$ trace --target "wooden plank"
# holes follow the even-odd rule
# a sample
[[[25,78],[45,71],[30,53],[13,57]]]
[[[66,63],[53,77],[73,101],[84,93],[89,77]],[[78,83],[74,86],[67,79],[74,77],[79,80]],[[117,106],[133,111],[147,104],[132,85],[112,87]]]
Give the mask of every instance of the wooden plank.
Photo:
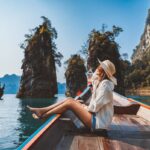
[[[70,147],[70,150],[79,150],[78,143],[78,136],[74,136],[73,142],[72,143]]]
[[[113,116],[112,122],[109,128],[109,130],[127,130],[127,127],[130,131],[131,130],[130,127],[132,128],[133,125],[135,126],[133,127],[137,126],[134,124],[133,124],[134,123],[130,121],[130,117],[133,116],[133,117],[136,115],[122,115],[124,114],[120,115],[116,114]]]
[[[114,115],[112,123],[110,127],[107,132],[108,137],[115,138],[122,138],[126,137],[135,138],[143,138],[145,139],[150,137],[150,122],[138,116],[134,115]]]
[[[136,116],[133,115],[120,115],[116,118],[118,118],[119,125],[121,129],[121,131],[126,131],[124,132],[129,131],[140,131],[140,129],[138,125],[133,121],[132,122],[131,118]]]
[[[109,125],[109,130],[121,130],[120,126],[120,122],[118,120],[118,115],[114,115],[110,126]]]
[[[150,131],[150,122],[144,119],[143,118],[136,115],[128,115],[124,114],[126,115],[114,115],[111,125],[109,129],[114,130],[123,130],[128,131],[126,130],[133,131]]]
[[[99,146],[98,139],[97,137],[93,137],[81,136],[75,136],[75,137],[77,141],[78,146],[78,150],[100,150]],[[71,150],[75,150],[77,149],[73,149]]]
[[[63,125],[64,130],[64,134],[60,141],[57,143],[56,144],[56,148],[54,149],[59,150],[69,150],[70,149],[73,142],[75,142],[74,137],[74,131],[76,131],[76,127],[75,126],[71,120],[66,120],[64,121],[63,119],[63,122],[66,122],[63,124],[67,124],[65,126]],[[60,117],[61,122],[62,120]]]
[[[109,132],[108,130],[107,136],[103,136],[99,135],[101,137],[108,137],[114,139],[126,138],[139,139],[149,139],[150,137],[150,132],[144,131],[146,132],[142,131],[138,132],[140,131],[118,131],[110,130]]]
[[[102,137],[98,137],[99,143],[101,150],[143,150],[148,149],[146,150],[150,149],[149,144],[150,146],[150,139],[146,140],[140,139],[130,139],[126,138],[117,140],[113,139],[104,138]]]
[[[56,150],[67,150],[71,149],[71,145],[72,145],[74,139],[74,135],[71,135],[68,134],[64,135],[60,142],[56,145]]]
[[[26,150],[30,149],[31,146],[37,141],[38,141],[38,140],[46,131],[49,127],[53,125],[60,116],[59,114],[55,115],[54,115],[49,118],[41,127],[37,130],[24,142],[22,142],[24,143],[20,145],[17,149],[18,150]]]
[[[64,129],[66,125],[67,124],[65,124],[61,121],[57,120],[56,122],[55,120],[55,123],[51,125],[51,127],[47,129],[45,133],[40,137],[40,140],[38,140],[33,144],[32,145],[29,149],[30,150],[44,150],[55,149],[56,146],[63,136],[64,134]]]
[[[114,118],[114,122],[118,127],[107,130],[107,134],[101,134],[103,130],[93,132],[89,132],[89,130],[88,130],[84,132],[78,132],[78,129],[72,132],[71,133],[70,135],[66,136],[66,139],[63,139],[62,146],[60,146],[60,149],[65,150],[69,149],[74,150],[93,149],[104,150],[122,150],[127,149],[140,150],[147,149],[150,144],[150,132],[149,127],[145,127],[145,125],[149,126],[149,122],[138,116],[134,115],[115,115]],[[143,142],[144,146],[142,144]]]
[[[137,116],[133,116],[135,117],[130,117],[130,120],[136,124],[140,129],[142,131],[150,131],[150,122],[141,117]]]
[[[150,109],[146,108],[141,106],[138,112],[137,113],[138,116],[142,117],[146,120],[150,122]]]
[[[146,150],[150,149],[150,139],[132,139],[128,138],[112,139],[101,137],[91,137],[79,136],[75,136],[71,146],[70,149],[71,150]],[[63,150],[69,150],[67,148]]]

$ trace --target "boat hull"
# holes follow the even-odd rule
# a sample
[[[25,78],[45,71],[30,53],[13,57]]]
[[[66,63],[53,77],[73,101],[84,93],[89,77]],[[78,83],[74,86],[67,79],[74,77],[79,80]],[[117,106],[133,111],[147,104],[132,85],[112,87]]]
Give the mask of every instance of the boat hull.
[[[66,113],[62,116],[58,115],[52,116],[54,118],[50,118],[41,129],[37,131],[18,148],[18,150],[22,149],[25,150],[46,150],[50,149],[67,150],[69,149],[76,150],[96,149],[100,149],[100,148],[105,150],[112,149],[122,150],[123,149],[134,149],[138,150],[145,149],[150,149],[149,144],[150,146],[150,120],[147,119],[147,116],[150,116],[150,107],[135,101],[133,99],[129,99],[124,97],[117,98],[118,95],[116,95],[114,101],[114,105],[115,113],[112,122],[111,126],[106,130],[102,129],[92,132],[86,128],[82,128],[79,124],[79,120],[76,116],[71,114],[70,112]]]

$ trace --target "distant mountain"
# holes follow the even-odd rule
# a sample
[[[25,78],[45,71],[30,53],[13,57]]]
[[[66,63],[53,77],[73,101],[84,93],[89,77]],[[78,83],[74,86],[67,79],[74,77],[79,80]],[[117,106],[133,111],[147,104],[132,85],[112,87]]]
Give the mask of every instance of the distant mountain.
[[[21,77],[15,74],[9,75],[8,74],[4,75],[4,76],[0,78],[0,81],[1,85],[5,84],[5,89],[4,93],[7,94],[16,94],[18,91]],[[64,94],[66,89],[66,84],[64,83],[59,83],[58,81],[58,93],[60,94]]]
[[[7,94],[16,94],[18,90],[20,81],[20,76],[18,76],[14,74],[10,75],[6,74],[4,77],[0,78],[0,81],[2,85],[5,84],[5,88],[4,93]]]

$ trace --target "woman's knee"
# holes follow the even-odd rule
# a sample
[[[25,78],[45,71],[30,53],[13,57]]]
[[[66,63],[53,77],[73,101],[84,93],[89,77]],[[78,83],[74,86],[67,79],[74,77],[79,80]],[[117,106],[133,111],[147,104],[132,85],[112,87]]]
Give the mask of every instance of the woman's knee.
[[[73,98],[71,97],[67,97],[66,100],[73,100]]]
[[[66,100],[66,104],[67,108],[71,108],[71,107],[74,103],[75,102],[73,98],[69,98]]]

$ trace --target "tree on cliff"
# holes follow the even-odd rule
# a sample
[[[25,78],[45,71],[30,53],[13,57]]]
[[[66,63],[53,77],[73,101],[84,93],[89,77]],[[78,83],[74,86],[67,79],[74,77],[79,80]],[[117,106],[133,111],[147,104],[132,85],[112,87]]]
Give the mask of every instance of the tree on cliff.
[[[118,83],[118,85],[115,90],[120,93],[124,94],[124,81],[123,83],[124,76],[122,70],[122,60],[119,53],[119,47],[118,43],[116,43],[115,39],[119,34],[119,33],[123,31],[122,28],[114,26],[112,27],[112,31],[105,31],[105,26],[103,25],[101,31],[93,29],[89,35],[86,46],[87,45],[89,46],[84,47],[84,48],[81,52],[85,54],[87,54],[87,68],[92,70],[95,71],[95,70],[99,64],[97,60],[98,57],[101,61],[108,59],[112,61],[115,64],[116,68],[116,76]]]
[[[125,83],[127,84],[125,84],[128,89],[132,89],[136,88],[134,89],[145,87],[150,87],[150,50],[146,52],[141,59],[142,60],[138,60],[138,58],[133,64],[129,65],[129,66],[125,75],[126,82]]]
[[[85,69],[85,67],[83,58],[80,57],[80,55],[72,55],[71,58],[70,58],[64,63],[67,64],[66,73],[65,71],[66,83],[66,95],[69,96],[74,97],[76,96],[78,92],[82,92],[87,86],[86,67]]]
[[[20,47],[24,49],[24,57],[22,67],[23,71],[20,83],[20,88],[17,97],[24,98],[24,97],[41,98],[41,97],[46,98],[50,98],[54,96],[57,92],[57,87],[56,68],[55,63],[57,63],[60,67],[61,63],[60,60],[61,60],[63,56],[60,52],[57,52],[56,44],[54,43],[54,39],[58,38],[57,37],[57,33],[55,29],[51,26],[51,22],[46,17],[42,16],[43,22],[42,24],[35,28],[30,31],[30,34],[26,34],[25,37],[26,38],[24,42]]]

